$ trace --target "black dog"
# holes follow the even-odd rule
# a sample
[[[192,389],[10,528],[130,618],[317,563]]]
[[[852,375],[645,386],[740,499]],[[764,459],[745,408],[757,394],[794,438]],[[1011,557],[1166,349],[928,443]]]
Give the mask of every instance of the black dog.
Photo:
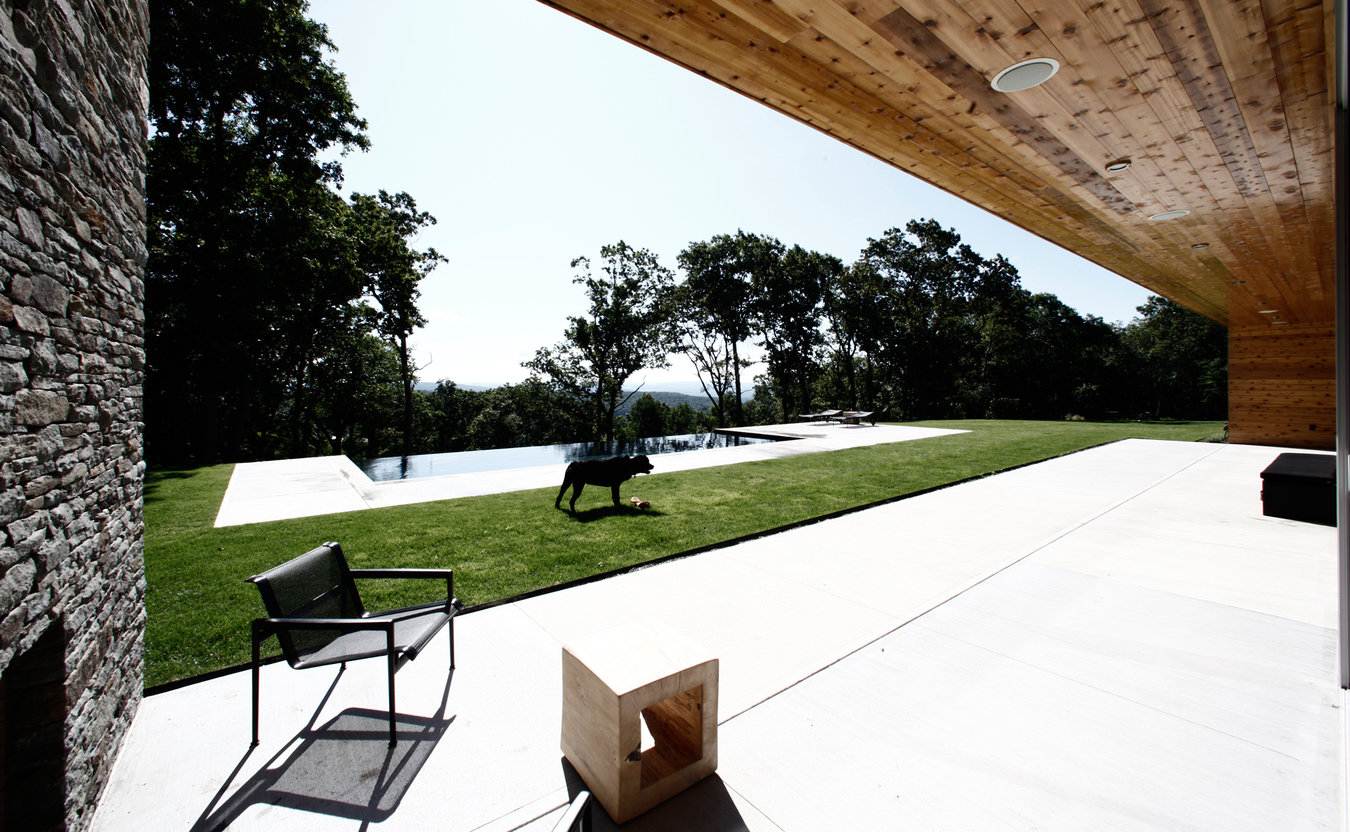
[[[570,463],[566,469],[563,483],[554,506],[559,509],[562,497],[570,485],[573,491],[569,505],[571,511],[575,514],[575,504],[585,485],[607,486],[611,488],[613,501],[617,508],[620,504],[619,493],[621,483],[638,474],[649,473],[653,468],[646,455],[619,456],[595,460],[581,460]]]

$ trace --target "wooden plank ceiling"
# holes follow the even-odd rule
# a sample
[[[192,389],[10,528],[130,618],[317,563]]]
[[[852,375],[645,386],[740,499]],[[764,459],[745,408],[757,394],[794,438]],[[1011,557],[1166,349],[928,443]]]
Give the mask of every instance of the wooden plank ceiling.
[[[1334,319],[1333,211],[1334,43],[1331,0],[746,0],[541,0],[779,110],[1219,322],[1236,327],[1326,322]],[[997,93],[990,82],[1004,68],[1030,58],[1052,58],[1061,69],[1044,84],[1021,92]],[[1152,215],[1181,209],[1191,213],[1179,219],[1150,221]],[[1124,158],[1132,164],[1122,172],[1108,172],[1105,165]]]

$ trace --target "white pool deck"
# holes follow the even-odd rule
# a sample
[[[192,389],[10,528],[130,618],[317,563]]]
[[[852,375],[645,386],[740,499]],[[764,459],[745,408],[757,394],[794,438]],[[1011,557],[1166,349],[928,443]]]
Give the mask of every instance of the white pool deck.
[[[720,763],[717,775],[622,827],[635,830],[1333,830],[1345,827],[1345,696],[1336,681],[1336,530],[1262,515],[1259,474],[1280,448],[1130,440],[617,577],[464,615],[456,624],[457,670],[449,677],[445,640],[397,674],[402,742],[389,753],[383,732],[384,680],[380,661],[296,672],[278,663],[263,669],[262,746],[249,753],[249,674],[238,672],[143,700],[91,827],[99,832],[154,829],[389,830],[550,830],[578,783],[559,753],[561,644],[643,616],[661,620],[720,657]],[[614,828],[599,811],[597,829]]]
[[[523,490],[561,485],[565,464],[381,482],[374,482],[345,455],[236,464],[214,526],[220,527]],[[763,426],[742,431],[749,434],[782,437],[788,441],[654,455],[655,474],[878,444],[915,440],[962,432],[944,429],[902,426],[803,422],[796,424]]]

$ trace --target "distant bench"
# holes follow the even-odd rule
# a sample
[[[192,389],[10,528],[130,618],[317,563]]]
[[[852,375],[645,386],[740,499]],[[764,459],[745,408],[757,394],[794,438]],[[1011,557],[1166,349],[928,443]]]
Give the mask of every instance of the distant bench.
[[[818,413],[808,414],[800,414],[800,419],[813,421],[836,422],[857,425],[864,421],[869,421],[874,427],[876,423],[876,411],[855,411],[827,410]]]

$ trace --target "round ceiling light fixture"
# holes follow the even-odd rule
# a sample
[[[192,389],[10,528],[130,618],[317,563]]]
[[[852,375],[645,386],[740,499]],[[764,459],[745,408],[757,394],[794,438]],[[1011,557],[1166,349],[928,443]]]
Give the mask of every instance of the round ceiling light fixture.
[[[1260,314],[1277,314],[1279,310],[1275,309],[1261,309],[1256,311]]]
[[[1120,172],[1129,169],[1132,163],[1130,159],[1120,159],[1107,163],[1105,166],[1105,170],[1109,172]]]
[[[1191,248],[1197,250],[1206,249],[1210,247],[1210,243],[1206,242],[1192,244]]]
[[[1189,215],[1190,211],[1182,209],[1161,212],[1148,217],[1148,221],[1163,221],[1181,218]]]
[[[1060,65],[1056,60],[1048,58],[1034,58],[1008,67],[997,74],[991,82],[991,87],[997,91],[1007,93],[1020,92],[1042,84],[1054,75],[1058,70]]]

